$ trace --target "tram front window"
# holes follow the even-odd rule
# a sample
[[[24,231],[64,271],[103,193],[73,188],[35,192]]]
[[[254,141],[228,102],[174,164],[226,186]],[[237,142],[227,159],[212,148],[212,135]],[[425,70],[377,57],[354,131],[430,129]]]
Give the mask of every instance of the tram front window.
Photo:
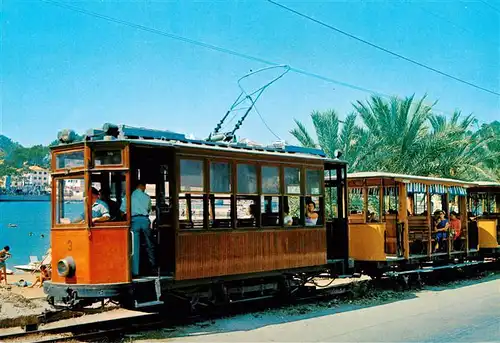
[[[64,152],[56,154],[56,161],[55,165],[56,169],[63,169],[80,168],[84,166],[84,153],[82,149],[78,151]]]
[[[126,187],[125,172],[118,172],[102,171],[100,172],[95,172],[91,174],[91,182],[93,188],[99,191],[99,198],[97,204],[93,203],[93,218],[99,214],[94,212],[94,205],[97,211],[101,205],[109,211],[110,221],[126,221],[126,216],[125,211],[121,211],[119,208],[126,209],[125,195]]]
[[[56,224],[72,224],[84,222],[84,181],[83,176],[79,178],[75,178],[59,179],[55,181],[56,185]]]

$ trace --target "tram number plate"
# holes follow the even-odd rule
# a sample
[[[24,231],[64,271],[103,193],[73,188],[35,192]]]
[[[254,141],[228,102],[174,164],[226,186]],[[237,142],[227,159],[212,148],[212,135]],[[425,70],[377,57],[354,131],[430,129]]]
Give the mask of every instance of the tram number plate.
[[[67,242],[67,247],[68,251],[72,251],[72,242],[73,241],[69,240]]]

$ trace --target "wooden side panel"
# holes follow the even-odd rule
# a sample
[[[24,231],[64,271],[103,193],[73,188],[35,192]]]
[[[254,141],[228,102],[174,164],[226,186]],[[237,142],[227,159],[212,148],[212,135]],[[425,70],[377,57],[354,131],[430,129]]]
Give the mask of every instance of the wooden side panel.
[[[353,224],[349,225],[349,256],[355,260],[362,261],[386,261],[386,255],[384,249],[384,233],[386,229],[385,223],[369,223],[365,224]]]
[[[497,233],[497,219],[479,219],[477,220],[479,239],[479,248],[498,248]]]
[[[90,271],[90,283],[94,284],[103,283],[116,283],[129,282],[131,279],[130,274],[128,244],[130,230],[126,227],[120,228],[111,228],[91,229],[90,254],[90,259],[92,267]]]
[[[68,283],[72,284],[81,283],[90,283],[90,273],[89,240],[88,231],[80,229],[55,229],[51,231],[52,257],[52,281],[58,283]],[[76,267],[76,272],[74,276],[69,278],[60,277],[57,273],[57,264],[59,260],[69,256],[73,257]]]
[[[389,215],[386,215],[386,222],[385,220],[386,228],[386,235],[387,239],[386,244],[386,250],[388,254],[396,254],[397,252],[397,228],[396,215],[391,214],[387,214]]]
[[[316,229],[301,229],[257,231],[208,232],[198,233],[180,233],[177,237],[178,242],[176,256],[176,279],[181,280],[203,278],[226,275],[243,274],[326,264],[326,231],[323,227]]]

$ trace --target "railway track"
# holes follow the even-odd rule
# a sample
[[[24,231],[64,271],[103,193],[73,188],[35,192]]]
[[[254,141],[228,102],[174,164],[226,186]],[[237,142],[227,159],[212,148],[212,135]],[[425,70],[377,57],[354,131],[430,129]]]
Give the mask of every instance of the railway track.
[[[277,301],[256,300],[254,303],[250,302],[235,304],[229,312],[205,315],[201,314],[193,315],[180,318],[172,318],[166,317],[160,313],[151,313],[143,312],[139,315],[109,319],[71,325],[45,328],[29,332],[17,332],[0,336],[0,342],[25,342],[36,343],[88,341],[96,342],[103,341],[119,341],[128,334],[157,329],[164,329],[193,324],[200,321],[213,320],[224,317],[245,313],[250,313],[261,310],[282,308],[291,304]],[[297,305],[315,301],[346,297],[353,298],[364,295],[367,289],[377,292],[397,285],[399,281],[388,277],[385,282],[370,280],[364,280],[348,284],[344,286],[328,288],[319,288],[315,292],[302,294],[293,299],[292,303]],[[404,289],[398,286],[399,291]],[[440,283],[445,284],[450,280]],[[418,287],[418,284],[413,284]]]

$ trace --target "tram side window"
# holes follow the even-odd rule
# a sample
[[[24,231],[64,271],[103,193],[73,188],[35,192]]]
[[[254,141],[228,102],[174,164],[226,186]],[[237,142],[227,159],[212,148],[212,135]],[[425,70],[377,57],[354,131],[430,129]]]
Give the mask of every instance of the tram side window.
[[[192,160],[184,159],[180,161],[180,189],[181,191],[179,195],[179,213],[180,229],[202,229],[204,225],[204,162],[201,160]]]
[[[418,216],[426,216],[428,211],[427,207],[427,203],[426,194],[424,193],[414,193],[410,195],[413,202],[413,215]]]
[[[339,218],[338,207],[338,187],[336,186],[331,186],[326,189],[325,210],[325,212],[326,218],[331,219]]]
[[[366,221],[369,223],[372,222],[381,222],[383,218],[380,209],[381,209],[380,196],[380,187],[370,187],[367,189],[368,193],[368,208]],[[382,212],[383,214],[383,209]]]
[[[264,166],[261,169],[262,186],[261,207],[261,224],[265,227],[272,227],[281,226],[280,217],[281,210],[280,181],[280,167]]]
[[[99,191],[99,197],[92,205],[92,214],[93,218],[105,217],[103,216],[107,209],[109,215],[109,219],[104,221],[126,221],[126,181],[125,172],[111,171],[102,171],[98,172],[93,172],[90,177],[92,186],[95,189]],[[88,198],[94,201],[92,197]]]
[[[399,208],[398,195],[398,191],[397,187],[385,187],[384,190],[384,204],[385,214],[388,215],[397,215],[398,213]]]
[[[324,220],[324,212],[323,214],[324,202],[322,188],[322,181],[321,179],[323,174],[321,170],[312,170],[308,169],[306,172],[306,187],[305,210],[305,226],[319,226],[323,224]]]
[[[84,211],[84,180],[82,176],[81,178],[59,179],[55,180],[56,186],[56,224],[72,224],[83,223],[85,222]]]
[[[284,170],[284,175],[285,195],[283,198],[283,210],[284,216],[283,218],[284,226],[296,226],[303,225],[305,217],[305,211],[303,210],[305,206],[304,197],[301,197],[301,172],[299,168],[285,167]]]
[[[237,164],[237,190],[236,207],[237,227],[258,227],[257,219],[259,216],[260,209],[258,205],[259,201],[257,186],[257,168],[255,165],[245,164]]]
[[[210,184],[209,207],[209,226],[212,228],[232,228],[231,207],[232,200],[231,195],[232,188],[231,179],[231,164],[227,162],[210,162]]]

